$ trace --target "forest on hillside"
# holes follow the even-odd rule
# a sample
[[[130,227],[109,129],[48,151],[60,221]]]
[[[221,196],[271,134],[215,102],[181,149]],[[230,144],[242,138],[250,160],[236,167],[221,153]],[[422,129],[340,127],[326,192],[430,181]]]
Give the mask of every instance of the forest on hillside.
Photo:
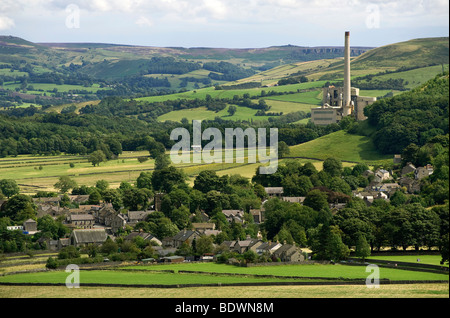
[[[393,97],[380,100],[365,108],[365,114],[368,118],[368,122],[377,131],[371,136],[377,148],[381,153],[390,154],[401,153],[405,147],[411,144],[422,146],[436,136],[445,135],[449,133],[449,77],[448,73],[438,75],[433,79],[421,86],[412,90]],[[353,130],[357,130],[356,126]]]

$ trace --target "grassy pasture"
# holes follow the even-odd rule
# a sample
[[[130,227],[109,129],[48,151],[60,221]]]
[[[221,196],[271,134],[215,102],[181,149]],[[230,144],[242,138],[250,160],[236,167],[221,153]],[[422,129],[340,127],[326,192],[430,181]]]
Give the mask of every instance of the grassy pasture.
[[[16,157],[0,158],[0,179],[15,179],[24,193],[34,193],[39,190],[48,191],[56,191],[53,187],[60,176],[70,176],[80,185],[93,186],[99,180],[107,180],[112,188],[118,187],[122,181],[134,182],[142,171],[152,171],[154,167],[154,160],[150,159],[142,163],[138,162],[137,157],[148,156],[148,151],[125,152],[117,159],[101,163],[99,167],[94,167],[88,162],[86,156],[72,156],[68,155],[52,156],[43,156],[21,155]],[[318,170],[322,169],[322,161],[331,156],[342,160],[345,166],[352,166],[354,162],[365,162],[370,165],[380,163],[385,160],[390,160],[391,156],[380,155],[375,150],[373,145],[368,137],[348,134],[343,131],[339,131],[309,142],[291,147],[291,152],[289,156],[303,162],[310,161],[315,165]],[[189,177],[188,183],[192,183],[193,178],[201,171],[206,169],[215,170],[219,175],[230,174],[238,174],[251,179],[260,164],[257,159],[255,164],[248,160],[247,152],[244,152],[244,162],[220,163],[195,163],[191,160],[180,164],[176,164],[177,168],[182,168]],[[279,165],[285,160],[294,160],[288,158],[279,160]],[[69,167],[69,163],[75,163],[74,168]],[[298,103],[291,103],[296,106],[303,107]],[[272,102],[286,104],[285,102],[274,101]],[[224,160],[224,153],[220,154]],[[183,112],[185,118],[187,112]]]
[[[438,74],[442,72],[442,65],[437,65],[415,69],[402,72],[395,73],[376,76],[372,79],[377,79],[381,81],[384,81],[388,79],[403,79],[409,83],[404,86],[408,89],[412,89],[421,85],[429,80],[433,78]],[[444,70],[449,71],[449,64],[444,64]]]
[[[294,276],[297,277],[333,278],[356,279],[364,279],[368,276],[365,266],[350,266],[337,264],[335,265],[324,265],[320,264],[306,265],[288,265],[270,266],[248,267],[239,267],[221,264],[211,263],[200,263],[196,264],[182,263],[181,264],[161,265],[156,265],[128,267],[129,268],[155,270],[173,270],[178,271],[187,270],[222,274],[227,273],[254,275]],[[449,276],[445,274],[439,274],[424,272],[410,271],[388,268],[380,268],[380,279],[388,279],[393,281],[408,280],[448,280]]]
[[[111,188],[117,188],[123,180],[133,184],[142,171],[152,171],[154,168],[154,160],[150,159],[142,163],[138,162],[137,157],[144,156],[148,156],[148,151],[139,151],[137,152],[125,152],[117,159],[101,163],[100,166],[94,167],[87,160],[85,156],[40,156],[22,155],[12,158],[0,158],[0,179],[14,179],[19,185],[23,193],[34,193],[39,190],[46,191],[55,191],[53,186],[58,180],[59,176],[69,176],[73,179],[80,185],[94,186],[97,181],[102,179],[108,181]],[[208,164],[204,162],[198,163],[194,163],[190,158],[186,158],[188,162],[177,164],[175,166],[183,169],[189,178],[188,182],[192,183],[194,177],[201,171],[207,169],[217,171],[220,175],[227,174],[240,174],[245,177],[250,178],[254,175],[256,169],[261,163],[249,163],[246,149],[242,155],[244,159],[244,163],[239,163],[234,160],[233,163],[225,163],[225,156],[223,151],[220,155],[223,157],[223,163],[214,163]],[[238,150],[234,150],[234,158],[241,152]],[[72,169],[69,165],[69,163],[76,164]],[[42,165],[42,169],[37,168]]]
[[[271,91],[280,92],[296,92],[300,90],[318,88],[322,87],[326,81],[316,81],[314,82],[310,82],[286,85],[281,86],[265,87],[245,89],[221,90],[217,90],[213,87],[204,88],[185,92],[166,95],[136,98],[136,100],[141,100],[151,102],[159,102],[167,100],[186,99],[196,99],[194,98],[205,99],[208,94],[213,98],[228,98],[232,99],[235,94],[241,97],[245,94],[249,94],[251,96],[260,96],[263,90],[267,92]]]
[[[166,285],[189,284],[219,284],[279,282],[326,281],[333,278],[337,280],[346,279],[366,279],[368,275],[365,266],[327,265],[287,265],[252,267],[239,267],[228,265],[212,263],[179,263],[181,264],[137,266],[125,266],[120,270],[96,270],[80,272],[80,283],[116,284],[133,285]],[[0,282],[21,283],[64,283],[67,276],[66,272],[62,270],[55,271],[30,273],[20,273],[12,275],[0,276]],[[406,280],[447,281],[449,275],[387,268],[380,268],[380,279],[388,279],[393,282]],[[195,271],[198,273],[183,273],[179,271]],[[174,273],[162,272],[167,270],[174,270]],[[226,275],[228,274],[240,274],[238,275]]]
[[[393,157],[389,155],[382,155],[377,152],[370,138],[363,136],[349,134],[344,131],[338,131],[319,138],[299,145],[292,146],[290,154],[291,157],[309,157],[324,160],[329,157],[333,157],[342,160],[356,162],[376,163],[385,160],[389,160]]]
[[[208,110],[206,107],[201,107],[190,109],[172,111],[158,117],[158,120],[162,122],[170,120],[171,121],[180,122],[182,118],[186,118],[190,121],[195,120],[213,120],[217,117],[227,120],[252,121],[264,121],[273,116],[255,116],[257,110],[240,106],[236,106],[237,110],[231,117],[228,113],[228,107],[220,111],[216,112]],[[283,114],[299,111],[303,111],[308,114],[314,105],[294,102],[276,100],[274,99],[266,99],[266,103],[272,108],[267,112],[283,112]]]
[[[387,260],[395,262],[395,261],[402,262],[408,262],[421,264],[425,264],[443,266],[449,266],[448,264],[446,265],[441,265],[440,262],[442,258],[441,255],[399,255],[387,256],[379,255],[376,255],[368,257],[368,259],[375,260]],[[416,259],[420,259],[419,263]]]
[[[369,288],[360,285],[314,286],[252,286],[238,287],[234,286],[178,288],[163,289],[159,288],[127,288],[116,287],[112,288],[104,287],[84,287],[68,289],[64,286],[39,287],[33,286],[1,286],[0,291],[0,298],[125,298],[169,298],[173,299],[188,298],[215,298],[219,299],[232,298],[245,298],[249,299],[274,298],[331,298],[445,298],[449,298],[449,284],[414,284],[402,285],[390,284],[380,286],[380,288]]]
[[[109,88],[100,88],[99,84],[94,84],[90,87],[86,87],[82,85],[75,85],[63,84],[61,85],[45,83],[30,83],[28,84],[34,87],[34,91],[29,91],[29,93],[42,94],[45,92],[54,91],[52,90],[56,88],[60,92],[68,92],[72,90],[85,90],[90,92],[95,93],[99,90],[111,89]],[[14,90],[22,84],[9,82],[4,84],[4,89]],[[38,91],[42,89],[44,91]]]

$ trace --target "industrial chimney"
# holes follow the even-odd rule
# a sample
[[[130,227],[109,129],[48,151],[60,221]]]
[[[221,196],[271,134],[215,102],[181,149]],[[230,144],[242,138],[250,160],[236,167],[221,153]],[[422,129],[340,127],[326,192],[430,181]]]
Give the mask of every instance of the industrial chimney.
[[[350,36],[350,32],[346,30],[345,35],[345,39],[344,62],[344,82],[343,105],[343,116],[346,116],[351,115],[351,90],[350,67],[350,41],[349,43]]]

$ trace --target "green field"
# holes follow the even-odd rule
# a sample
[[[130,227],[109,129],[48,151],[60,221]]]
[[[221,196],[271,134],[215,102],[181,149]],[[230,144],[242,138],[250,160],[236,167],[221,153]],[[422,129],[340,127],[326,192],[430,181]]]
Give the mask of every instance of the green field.
[[[142,171],[152,171],[154,168],[154,160],[150,159],[142,163],[137,160],[137,157],[148,156],[148,151],[139,151],[137,152],[125,152],[117,159],[101,163],[100,166],[93,167],[87,160],[85,156],[62,155],[56,156],[43,156],[21,155],[16,157],[0,158],[0,178],[5,179],[14,179],[21,188],[21,192],[28,193],[34,193],[40,190],[45,191],[55,191],[53,186],[58,180],[59,176],[69,176],[80,185],[94,186],[98,180],[105,180],[109,182],[111,188],[117,188],[123,180],[133,184]],[[245,177],[250,178],[254,175],[257,167],[261,165],[260,163],[249,163],[245,150],[243,163],[225,163],[225,159],[222,163],[194,163],[188,162],[175,165],[178,168],[182,168],[185,173],[189,178],[188,182],[192,183],[195,176],[205,169],[218,171],[216,172],[221,175],[226,174],[240,174]],[[71,168],[69,163],[74,163],[75,167]],[[238,150],[234,150],[235,157]],[[225,158],[223,152],[221,158]],[[41,165],[42,169],[38,169]]]
[[[67,92],[75,90],[85,90],[90,92],[95,93],[99,90],[109,89],[111,88],[102,88],[97,84],[93,84],[92,86],[86,87],[82,85],[75,85],[63,84],[61,85],[45,83],[32,83],[28,85],[32,85],[34,90],[26,92],[32,94],[42,94],[45,92],[52,92],[55,88],[59,92]],[[20,88],[21,84],[19,83],[7,82],[9,83],[4,83],[3,87],[10,90],[14,91],[16,88]]]
[[[334,278],[338,281],[355,279],[364,281],[369,276],[365,266],[327,265],[290,265],[247,267],[238,267],[229,265],[210,263],[183,263],[170,265],[128,266],[124,267],[120,270],[93,270],[80,272],[80,284],[86,283],[138,285],[166,285],[189,284],[220,284],[282,282],[329,281]],[[60,270],[48,272],[15,274],[0,277],[0,282],[21,283],[64,283],[68,275],[65,271]],[[419,281],[448,280],[448,274],[441,274],[385,268],[380,268],[380,279],[388,279],[393,282],[398,281],[410,280]],[[194,271],[200,273],[183,273],[179,271]],[[174,273],[161,272],[173,269]],[[241,274],[239,275],[225,275],[227,274]]]
[[[274,278],[244,277],[220,275],[167,273],[161,272],[139,271],[94,270],[96,271],[82,271],[80,274],[80,286],[84,283],[137,285],[166,285],[189,284],[217,284],[221,283],[225,284],[242,283],[258,283],[284,281],[289,281],[284,279]],[[42,273],[32,273],[9,275],[0,277],[0,282],[25,283],[51,283],[56,284],[60,283],[64,284],[65,280],[68,275],[65,271],[53,271]]]
[[[440,255],[402,255],[386,256],[380,255],[382,256],[370,256],[369,259],[374,260],[387,260],[395,262],[395,261],[400,262],[409,262],[419,264],[437,265],[440,266],[449,266],[448,264],[444,265],[441,265],[440,262],[442,258]],[[421,259],[418,263],[417,259]]]
[[[63,155],[55,156],[43,156],[21,155],[16,157],[0,158],[0,178],[5,179],[15,179],[24,193],[34,193],[40,190],[47,191],[56,191],[53,187],[60,176],[70,176],[80,185],[94,186],[98,180],[107,180],[112,188],[118,187],[122,181],[134,183],[137,178],[142,171],[152,171],[154,167],[154,160],[150,159],[140,164],[137,158],[143,156],[148,156],[147,150],[137,152],[125,152],[117,159],[101,163],[99,167],[93,167],[87,160],[86,156]],[[370,165],[379,164],[387,160],[391,160],[391,156],[378,154],[371,141],[368,137],[349,134],[343,131],[339,131],[305,143],[290,147],[291,151],[288,158],[279,160],[278,164],[282,164],[284,160],[291,160],[295,158],[303,163],[312,162],[318,170],[322,169],[322,161],[331,156],[343,161],[343,166],[351,166],[357,162],[364,162]],[[238,174],[250,179],[254,176],[256,169],[261,165],[257,160],[256,163],[249,162],[246,153],[244,153],[244,163],[191,163],[192,161],[175,165],[179,168],[182,168],[189,177],[188,183],[192,183],[195,176],[205,169],[214,170],[220,175],[229,174],[227,175]],[[187,112],[183,112],[178,119],[186,116]],[[70,162],[74,164],[73,168],[69,167]],[[171,120],[178,120],[172,117]]]
[[[377,152],[370,138],[368,137],[350,134],[341,130],[302,144],[290,147],[291,149],[289,157],[300,157],[315,158],[324,160],[330,156],[343,161],[360,162],[365,162],[369,164],[374,164],[385,160],[389,160],[394,157],[387,155],[382,155]]]
[[[449,63],[444,65],[438,65],[420,68],[410,70],[406,71],[386,74],[375,76],[373,77],[372,81],[374,80],[385,81],[389,79],[403,79],[407,83],[404,88],[412,89],[421,85],[433,78],[444,70],[445,71],[449,71]],[[369,91],[364,91],[364,95],[361,91],[361,96],[372,96],[365,94]],[[382,96],[381,94],[377,96]]]
[[[162,115],[158,117],[158,120],[162,122],[167,121],[171,121],[180,122],[184,117],[190,121],[195,120],[213,120],[217,117],[227,120],[246,121],[265,121],[270,117],[275,117],[273,116],[255,116],[257,110],[248,107],[236,106],[237,110],[231,117],[228,112],[228,107],[218,112],[211,111],[203,107],[173,111]],[[268,112],[282,113],[285,114],[298,111],[303,111],[306,113],[310,113],[311,108],[315,107],[315,105],[293,102],[282,101],[273,99],[267,99],[266,102],[270,108]]]
[[[321,278],[327,278],[364,279],[368,276],[365,266],[350,266],[337,264],[335,265],[323,265],[319,264],[307,265],[289,265],[269,266],[241,267],[212,263],[200,263],[196,264],[182,263],[183,264],[163,265],[137,266],[128,268],[155,270],[196,271],[214,273],[231,273],[238,274],[261,275],[287,276]],[[388,268],[380,268],[380,279],[388,279],[393,281],[398,280],[447,280],[450,278],[445,274],[439,274],[424,272],[410,271]]]
[[[316,81],[314,82],[310,82],[286,85],[281,86],[265,87],[245,89],[221,90],[216,90],[215,87],[211,87],[179,93],[157,96],[152,96],[137,98],[135,99],[151,102],[159,102],[167,100],[186,99],[196,99],[194,98],[205,99],[208,94],[213,98],[228,98],[232,99],[236,94],[241,97],[245,94],[249,94],[251,96],[256,96],[260,97],[262,91],[268,92],[272,91],[277,92],[291,92],[296,93],[300,90],[319,88],[323,86],[326,81]]]

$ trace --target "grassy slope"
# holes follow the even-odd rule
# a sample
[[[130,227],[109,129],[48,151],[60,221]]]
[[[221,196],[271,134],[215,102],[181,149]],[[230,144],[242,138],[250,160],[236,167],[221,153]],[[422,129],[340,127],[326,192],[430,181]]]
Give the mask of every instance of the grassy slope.
[[[376,151],[372,142],[368,137],[350,134],[349,134],[344,131],[338,131],[311,141],[291,147],[290,157],[306,157],[324,160],[329,157],[333,157],[345,161],[373,163],[377,161],[388,160],[392,158],[390,155],[381,155]]]

